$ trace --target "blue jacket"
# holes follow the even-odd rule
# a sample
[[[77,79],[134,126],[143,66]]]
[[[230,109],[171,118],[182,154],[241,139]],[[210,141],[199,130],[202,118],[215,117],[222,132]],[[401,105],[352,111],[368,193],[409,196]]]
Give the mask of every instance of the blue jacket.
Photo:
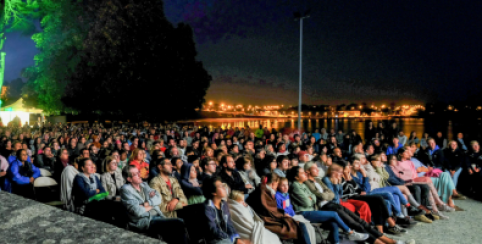
[[[293,206],[291,203],[290,198],[288,193],[285,194],[278,191],[277,191],[275,196],[277,204],[277,208],[279,209],[283,209],[285,212],[291,216],[294,216],[295,214],[293,207]]]
[[[224,221],[224,225],[221,225],[221,221],[218,217],[214,203],[210,200],[206,200],[204,204],[205,206],[205,214],[207,218],[208,223],[208,227],[209,233],[206,233],[206,238],[208,242],[219,240],[230,239],[233,243],[236,238],[239,238],[239,234],[236,231],[232,223],[230,214],[228,206],[226,202],[222,201],[221,206],[222,216]]]
[[[194,187],[189,181],[189,179],[190,171],[193,166],[193,165],[189,163],[187,164],[183,164],[181,168],[181,179],[180,184],[181,182],[181,187],[188,200],[191,196],[203,195],[203,193],[201,187]]]
[[[352,175],[352,177],[357,184],[358,184],[361,189],[367,193],[369,193],[371,190],[371,186],[368,177],[363,177],[363,176],[360,171],[356,172],[356,177]]]
[[[7,192],[11,192],[12,190],[11,184],[25,185],[30,183],[30,178],[27,174],[27,170],[23,167],[22,163],[15,158],[10,164],[9,168],[7,170],[7,176],[5,180],[5,189]],[[32,177],[35,179],[41,176],[40,174],[40,170],[34,165],[28,161],[28,162],[32,168],[33,173]]]
[[[395,147],[391,145],[389,146],[388,147],[386,153],[386,155],[390,155],[397,154],[399,149],[404,147],[403,146],[401,143],[399,143],[397,148],[393,148]]]
[[[10,155],[7,159],[7,160],[10,164],[14,161],[17,160],[17,157],[13,155]],[[27,159],[28,162],[32,162],[30,156],[28,156]]]
[[[322,182],[334,193],[334,197],[332,201],[333,203],[340,204],[341,195],[342,197],[343,195],[343,188],[341,184],[335,184],[337,185],[332,184],[332,183],[328,177],[323,177]]]
[[[79,175],[84,173],[79,173],[74,177],[72,189],[72,196],[76,198],[75,199],[74,205],[79,206],[83,205],[85,201],[89,199],[91,197],[97,194],[95,190],[91,190],[89,184],[89,182],[86,182],[85,178]],[[99,189],[99,193],[101,193],[105,192],[105,190],[102,185],[100,179],[99,179],[95,176],[93,177],[95,178],[97,185],[97,189]]]
[[[393,186],[402,185],[406,184],[405,183],[403,180],[396,176],[394,172],[393,171],[390,166],[386,166],[385,169],[388,173],[389,174],[388,183]]]

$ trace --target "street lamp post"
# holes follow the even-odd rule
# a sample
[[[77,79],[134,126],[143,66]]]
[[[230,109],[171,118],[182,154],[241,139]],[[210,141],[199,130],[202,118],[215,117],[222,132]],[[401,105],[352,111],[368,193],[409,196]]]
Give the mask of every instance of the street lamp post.
[[[300,21],[300,48],[299,69],[299,92],[298,121],[298,130],[300,134],[301,132],[301,118],[302,98],[302,58],[303,38],[303,19],[308,18],[310,17],[309,10],[302,15],[300,12],[295,12],[294,15],[295,21]]]

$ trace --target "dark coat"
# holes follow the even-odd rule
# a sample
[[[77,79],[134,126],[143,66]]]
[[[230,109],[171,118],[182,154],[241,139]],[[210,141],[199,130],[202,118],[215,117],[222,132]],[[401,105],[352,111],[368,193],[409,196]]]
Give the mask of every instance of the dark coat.
[[[461,150],[458,148],[454,151],[451,150],[453,149],[447,148],[443,150],[444,158],[444,169],[449,170],[457,170],[461,168],[466,166],[465,159],[465,153]]]
[[[277,208],[277,202],[275,198],[263,183],[260,187],[256,188],[256,190],[248,197],[247,202],[256,213],[262,218],[265,223],[265,228],[278,235],[282,239],[298,239],[298,223],[290,217],[286,217],[284,210]]]
[[[232,242],[234,238],[239,237],[232,223],[228,205],[223,201],[221,204],[221,208],[223,220],[219,219],[214,205],[211,200],[206,200],[204,204],[206,220],[207,220],[208,226],[207,225],[208,230],[206,234],[206,239],[210,242],[218,240],[230,239]]]
[[[442,169],[444,162],[444,157],[443,150],[437,149],[439,148],[437,145],[436,147],[432,154],[430,154],[429,148],[422,150],[422,149],[417,153],[416,158],[420,160],[421,162],[429,167],[441,167]]]
[[[221,178],[222,182],[227,184],[230,188],[231,190],[235,190],[243,192],[245,194],[249,193],[248,192],[248,190],[245,186],[245,184],[240,175],[237,171],[232,171],[232,177],[226,174],[225,170],[222,170],[220,174],[219,175]]]

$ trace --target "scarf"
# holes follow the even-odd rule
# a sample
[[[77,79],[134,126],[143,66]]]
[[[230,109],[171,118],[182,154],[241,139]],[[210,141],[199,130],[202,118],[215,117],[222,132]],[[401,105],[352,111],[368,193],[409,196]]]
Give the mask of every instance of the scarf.
[[[79,172],[81,173],[77,174],[84,178],[85,181],[88,182],[90,190],[96,190],[98,188],[96,179],[95,174],[91,174],[90,177],[87,177],[83,172]]]

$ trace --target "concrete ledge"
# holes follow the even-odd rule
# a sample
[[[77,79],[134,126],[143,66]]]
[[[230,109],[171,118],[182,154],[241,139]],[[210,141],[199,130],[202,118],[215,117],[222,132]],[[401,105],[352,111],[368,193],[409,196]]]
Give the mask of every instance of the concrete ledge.
[[[154,239],[101,222],[87,218],[28,199],[12,194],[4,192],[0,192],[0,243],[13,244],[18,244],[22,243],[29,244],[35,243],[44,244],[65,244],[70,243],[74,244],[83,243],[89,244],[102,243],[113,243],[117,244],[130,243],[160,244],[159,240]]]

